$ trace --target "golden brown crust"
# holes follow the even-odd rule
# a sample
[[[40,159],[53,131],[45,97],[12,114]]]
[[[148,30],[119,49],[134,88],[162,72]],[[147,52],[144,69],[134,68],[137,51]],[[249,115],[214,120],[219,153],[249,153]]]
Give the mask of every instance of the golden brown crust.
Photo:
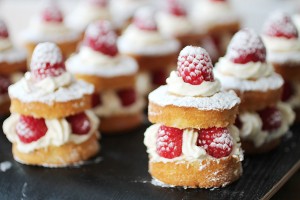
[[[25,58],[23,61],[16,62],[12,63],[2,62],[0,64],[0,73],[1,75],[5,75],[8,76],[14,74],[12,73],[21,72],[26,72],[27,70],[27,63]]]
[[[128,88],[134,88],[135,86],[135,82],[136,74],[124,76],[111,77],[109,78],[96,76],[79,74],[75,74],[76,79],[80,79],[92,84],[95,86],[95,92],[98,93],[99,93],[106,90],[116,90]]]
[[[238,30],[239,32],[240,26],[240,24],[237,20],[236,22],[220,24],[211,27],[208,32],[208,35],[221,35],[225,32],[235,34]]]
[[[245,140],[241,139],[242,148],[245,152],[245,153],[249,155],[260,154],[269,152],[274,149],[278,146],[279,146],[280,142],[281,142],[281,138],[277,138],[267,143],[265,143],[261,146],[256,148],[253,142],[249,140]]]
[[[164,68],[166,69],[170,67],[169,66],[177,62],[178,51],[173,53],[165,55],[160,55],[150,56],[144,55],[128,54],[126,55],[130,56],[136,60],[139,66],[139,71],[155,71],[160,70]]]
[[[15,143],[13,146],[13,155],[16,161],[24,164],[31,165],[35,165],[47,167],[63,167],[68,166],[73,164],[77,164],[90,158],[94,156],[99,152],[100,146],[97,139],[96,134],[92,136],[86,141],[80,144],[68,143],[58,147],[56,146],[49,146],[48,148],[44,148],[36,150],[30,153],[23,153],[18,150]]]
[[[299,75],[300,77],[300,63],[288,63],[282,64],[272,63],[276,72],[280,74],[283,78],[285,80],[287,80],[293,82],[300,82]]]
[[[149,101],[148,112],[148,118],[151,123],[158,123],[163,124],[167,126],[174,127],[182,129],[191,128],[202,129],[200,128],[221,127],[226,127],[231,124],[235,122],[236,115],[238,114],[238,104],[232,108],[228,110],[219,110],[221,111],[213,110],[208,111],[204,110],[198,110],[197,108],[185,107],[179,107],[172,105],[165,106],[161,106]]]
[[[237,94],[241,99],[241,103],[239,107],[240,111],[240,112],[249,111],[247,112],[254,111],[258,111],[270,106],[275,105],[280,101],[282,92],[282,88],[278,88],[280,89],[273,90],[263,91],[265,92],[259,91],[246,91],[242,93],[238,91],[235,91]]]
[[[138,127],[139,126],[143,123],[143,120],[144,118],[142,113],[138,113],[136,114],[128,115],[124,115],[116,116],[105,118],[101,118],[100,129],[101,133],[104,134],[120,134]]]
[[[242,168],[241,163],[237,157],[230,156],[225,158],[217,160],[213,160],[209,161],[208,160],[189,162],[180,163],[172,162],[165,163],[161,162],[149,162],[149,171],[152,177],[166,184],[170,185],[179,186],[198,187],[202,188],[221,187],[225,186],[237,180],[241,176],[242,172]]]
[[[14,98],[11,99],[11,105],[10,109],[11,113],[18,113],[22,115],[27,115],[32,116],[36,118],[42,118],[49,119],[64,118],[68,116],[83,112],[84,111],[91,108],[92,100],[92,99],[91,95],[85,95],[80,99],[78,99],[65,102],[54,102],[54,103],[50,105],[45,103],[37,102],[23,102],[18,99]]]

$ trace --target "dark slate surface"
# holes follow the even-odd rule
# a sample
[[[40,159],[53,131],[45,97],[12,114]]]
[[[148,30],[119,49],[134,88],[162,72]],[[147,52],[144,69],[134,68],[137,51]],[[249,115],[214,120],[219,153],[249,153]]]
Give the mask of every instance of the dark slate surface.
[[[59,169],[51,169],[27,166],[18,163],[13,160],[11,152],[11,145],[6,139],[4,135],[0,133],[0,162],[9,161],[12,163],[12,167],[5,172],[0,172],[0,199],[28,199],[32,200],[39,199],[128,199],[132,200],[139,199],[203,199],[244,199],[261,199],[273,188],[275,184],[283,180],[284,175],[299,161],[300,155],[300,125],[294,126],[279,148],[271,153],[254,157],[247,157],[243,163],[244,169],[244,175],[239,181],[225,188],[209,190],[199,189],[165,188],[158,187],[151,184],[151,178],[147,171],[147,165],[148,161],[143,142],[143,133],[148,124],[141,128],[126,135],[114,136],[104,136],[101,141],[102,149],[101,153],[92,160],[80,167],[76,167]]]

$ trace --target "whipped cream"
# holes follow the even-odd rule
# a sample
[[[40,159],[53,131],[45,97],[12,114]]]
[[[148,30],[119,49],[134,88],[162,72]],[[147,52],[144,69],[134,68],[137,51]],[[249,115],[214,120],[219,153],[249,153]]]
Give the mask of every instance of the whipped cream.
[[[221,91],[216,93],[212,96],[208,97],[199,97],[183,96],[179,96],[170,94],[168,90],[168,86],[162,86],[160,87],[149,94],[149,101],[158,105],[163,106],[173,105],[181,107],[189,107],[195,108],[201,110],[223,110],[230,109],[239,104],[240,100],[238,96],[232,91]],[[155,115],[155,113],[152,114]]]
[[[225,75],[233,76],[237,78],[244,79],[256,79],[269,76],[274,72],[273,67],[270,63],[264,62],[251,62],[244,64],[240,64],[234,63],[229,60],[225,57],[221,57],[223,58],[220,58],[218,63],[216,63],[215,68],[221,73]]]
[[[135,25],[130,25],[126,30],[122,36],[118,39],[118,47],[120,51],[120,52],[128,54],[129,53],[147,55],[163,55],[173,53],[178,51],[180,45],[178,41],[177,40],[163,37],[158,31],[146,31],[138,29]]]
[[[189,19],[185,16],[176,16],[165,12],[161,12],[157,14],[157,24],[160,31],[163,35],[168,36],[176,37],[193,33],[193,26]]]
[[[0,49],[0,62],[12,63],[23,62],[21,61],[26,61],[26,57],[27,57],[26,51],[13,47],[5,49],[4,49],[1,51]],[[1,46],[1,43],[0,45]],[[0,48],[1,50],[1,47]],[[25,69],[25,66],[24,67]]]
[[[114,57],[107,56],[88,47],[81,47],[79,54],[71,56],[66,62],[66,67],[69,72],[76,74],[84,74],[100,76],[107,77],[111,77],[118,76],[135,74],[138,70],[138,66],[135,60],[127,56],[122,55],[118,55]]]
[[[300,14],[296,14],[292,16],[292,19],[295,25],[298,30],[299,33],[300,31]]]
[[[273,73],[269,76],[267,77],[263,77],[255,80],[251,80],[243,79],[232,76],[228,76],[221,73],[220,73],[218,69],[215,69],[214,72],[215,77],[220,80],[222,87],[222,89],[227,90],[234,89],[232,90],[247,91],[260,91],[264,92],[269,90],[273,90],[281,88],[283,84],[283,80],[281,76],[275,73]]]
[[[98,6],[89,2],[85,1],[81,1],[77,6],[66,18],[66,24],[73,29],[78,31],[83,32],[88,25],[93,22],[97,20],[108,20],[111,18],[109,10],[107,7]]]
[[[159,124],[154,124],[147,129],[145,133],[144,143],[147,148],[147,152],[150,157],[150,162],[165,162],[163,163],[169,162],[196,161],[200,161],[204,159],[208,159],[219,160],[213,157],[212,157],[206,153],[205,149],[201,147],[196,145],[197,143],[198,134],[197,130],[191,129],[186,129],[183,131],[182,146],[182,155],[178,157],[171,159],[164,158],[159,156],[156,151],[156,142],[158,130],[161,125]],[[232,125],[228,127],[230,134],[233,139],[233,147],[232,151],[230,155],[238,157],[241,162],[243,159],[243,153],[241,147],[239,136],[239,130],[234,126]]]
[[[135,114],[141,112],[145,106],[145,101],[143,97],[139,96],[137,96],[137,100],[131,105],[124,107],[123,105],[122,107],[122,103],[115,91],[109,90],[108,91],[102,92],[101,95],[102,104],[101,105],[94,108],[93,111],[95,112],[97,116],[104,117],[109,117],[119,115],[126,115]]]
[[[16,98],[24,102],[41,102],[46,103],[51,105],[55,102],[64,102],[81,98],[85,95],[91,94],[95,91],[93,85],[87,83],[79,80],[75,80],[69,72],[66,72],[56,77],[48,77],[38,82],[33,79],[30,72],[27,72],[24,77],[19,81],[8,88],[8,93],[11,98]]]
[[[145,96],[147,95],[154,89],[153,86],[150,73],[146,72],[139,72],[136,79],[136,87],[137,93],[141,95],[141,96]]]
[[[16,126],[19,120],[20,116],[19,114],[13,114],[3,122],[3,131],[10,142],[16,143],[18,150],[24,153],[29,153],[37,149],[46,148],[50,146],[61,146],[67,143],[71,142],[77,144],[83,143],[87,140],[94,134],[98,134],[97,130],[99,125],[99,120],[92,111],[84,111],[90,122],[91,126],[90,130],[87,134],[83,135],[77,135],[72,133],[71,125],[67,121],[65,118],[59,119],[50,119],[52,120],[45,119],[46,127],[47,125],[48,130],[44,136],[40,138],[36,141],[29,143],[23,143],[19,138],[16,132]]]
[[[211,96],[220,91],[221,87],[220,81],[216,80],[212,82],[207,81],[203,81],[200,85],[192,85],[183,81],[182,77],[179,77],[175,71],[172,71],[169,78],[168,77],[166,81],[168,86],[168,91],[171,93],[183,96],[198,96],[207,97]]]
[[[12,48],[12,43],[9,38],[0,38],[0,54],[1,52],[2,51]]]

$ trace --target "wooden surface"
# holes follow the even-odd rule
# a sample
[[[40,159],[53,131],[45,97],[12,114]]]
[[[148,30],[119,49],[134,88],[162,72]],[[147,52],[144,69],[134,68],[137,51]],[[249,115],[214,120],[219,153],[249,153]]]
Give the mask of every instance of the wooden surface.
[[[254,157],[247,157],[243,163],[244,169],[244,175],[238,182],[224,188],[208,190],[200,189],[166,188],[159,187],[151,184],[151,178],[147,171],[147,166],[148,162],[146,150],[143,144],[143,135],[145,128],[150,124],[148,124],[135,131],[126,135],[116,136],[104,136],[101,141],[102,151],[97,157],[80,167],[75,167],[60,169],[51,169],[36,167],[26,166],[13,161],[11,153],[11,145],[2,133],[0,135],[0,162],[9,161],[12,163],[12,167],[4,172],[0,172],[0,199],[108,199],[206,199],[252,199],[268,199],[278,190],[299,167],[300,149],[300,126],[294,126],[279,148],[271,153]]]

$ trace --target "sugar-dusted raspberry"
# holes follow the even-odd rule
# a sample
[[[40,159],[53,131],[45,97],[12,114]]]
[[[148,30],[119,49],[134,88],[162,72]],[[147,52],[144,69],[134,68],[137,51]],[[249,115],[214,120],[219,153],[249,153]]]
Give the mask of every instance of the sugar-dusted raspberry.
[[[106,7],[108,4],[108,0],[87,0],[89,4],[90,3],[92,5],[99,7]]]
[[[234,35],[227,49],[226,58],[227,58],[233,62],[239,64],[245,64],[251,62],[265,62],[266,60],[266,49],[264,44],[261,39],[262,38],[251,29],[246,28],[241,30]]]
[[[168,0],[167,3],[168,3],[167,8],[168,12],[172,14],[172,15],[179,16],[185,16],[187,15],[186,10],[182,3],[178,0]]]
[[[130,88],[128,89],[124,89],[117,91],[117,93],[121,101],[122,105],[122,106],[127,107],[125,106],[129,106],[136,102],[136,98],[137,98],[136,92],[134,88]]]
[[[25,116],[21,115],[19,120],[16,126],[16,132],[20,140],[21,141],[26,144],[36,141],[42,137],[47,133],[48,129],[46,125],[45,121],[43,118],[39,118],[39,119],[29,116]]]
[[[60,75],[66,71],[64,62],[63,57],[61,51],[57,45],[53,43],[45,42],[46,43],[42,43],[38,44],[34,50],[31,61],[30,68],[34,78],[37,80],[39,80],[43,79],[47,77],[55,77]]]
[[[111,57],[116,56],[118,53],[117,44],[116,46],[117,36],[110,22],[108,21],[100,20],[102,21],[97,21],[89,25],[85,33],[85,36],[83,41],[83,45],[91,48],[94,50]]]
[[[289,39],[296,38],[298,38],[298,33],[297,29],[289,15],[283,12],[277,12],[279,11],[275,12],[269,17],[264,25],[263,32],[266,35],[272,37],[281,37]]]
[[[195,85],[199,85],[204,81],[210,81],[210,82],[214,81],[213,68],[212,62],[210,57],[207,52],[202,48],[200,47],[186,46],[180,53],[177,64],[177,71],[178,76],[182,77],[183,81],[190,84]]]
[[[183,130],[177,128],[169,127],[163,125],[159,128],[158,132],[156,144],[156,149],[158,154],[162,157],[170,159],[180,156],[182,153],[182,142]]]
[[[9,36],[8,29],[5,22],[1,19],[0,20],[0,38],[8,38]]]
[[[212,127],[214,128],[203,129],[199,130],[199,134],[198,138],[197,145],[203,147],[211,157],[220,158],[229,156],[232,150],[233,146],[233,140],[227,128],[220,128]]]
[[[258,112],[262,120],[263,124],[263,125],[262,129],[268,131],[276,130],[276,129],[280,128],[282,121],[282,116],[280,111],[275,107],[269,107],[262,110]]]
[[[84,135],[90,132],[91,126],[90,121],[86,114],[84,112],[71,116],[67,117],[66,120],[71,124],[72,132],[73,134],[80,135]]]
[[[59,23],[63,22],[63,14],[59,7],[55,4],[50,2],[42,9],[41,13],[41,17],[43,21],[50,22],[55,22]]]
[[[155,12],[154,8],[150,7],[143,7],[139,9],[138,9],[135,14],[133,20],[133,24],[140,29],[146,31],[156,31],[158,30],[157,25],[155,18]]]

